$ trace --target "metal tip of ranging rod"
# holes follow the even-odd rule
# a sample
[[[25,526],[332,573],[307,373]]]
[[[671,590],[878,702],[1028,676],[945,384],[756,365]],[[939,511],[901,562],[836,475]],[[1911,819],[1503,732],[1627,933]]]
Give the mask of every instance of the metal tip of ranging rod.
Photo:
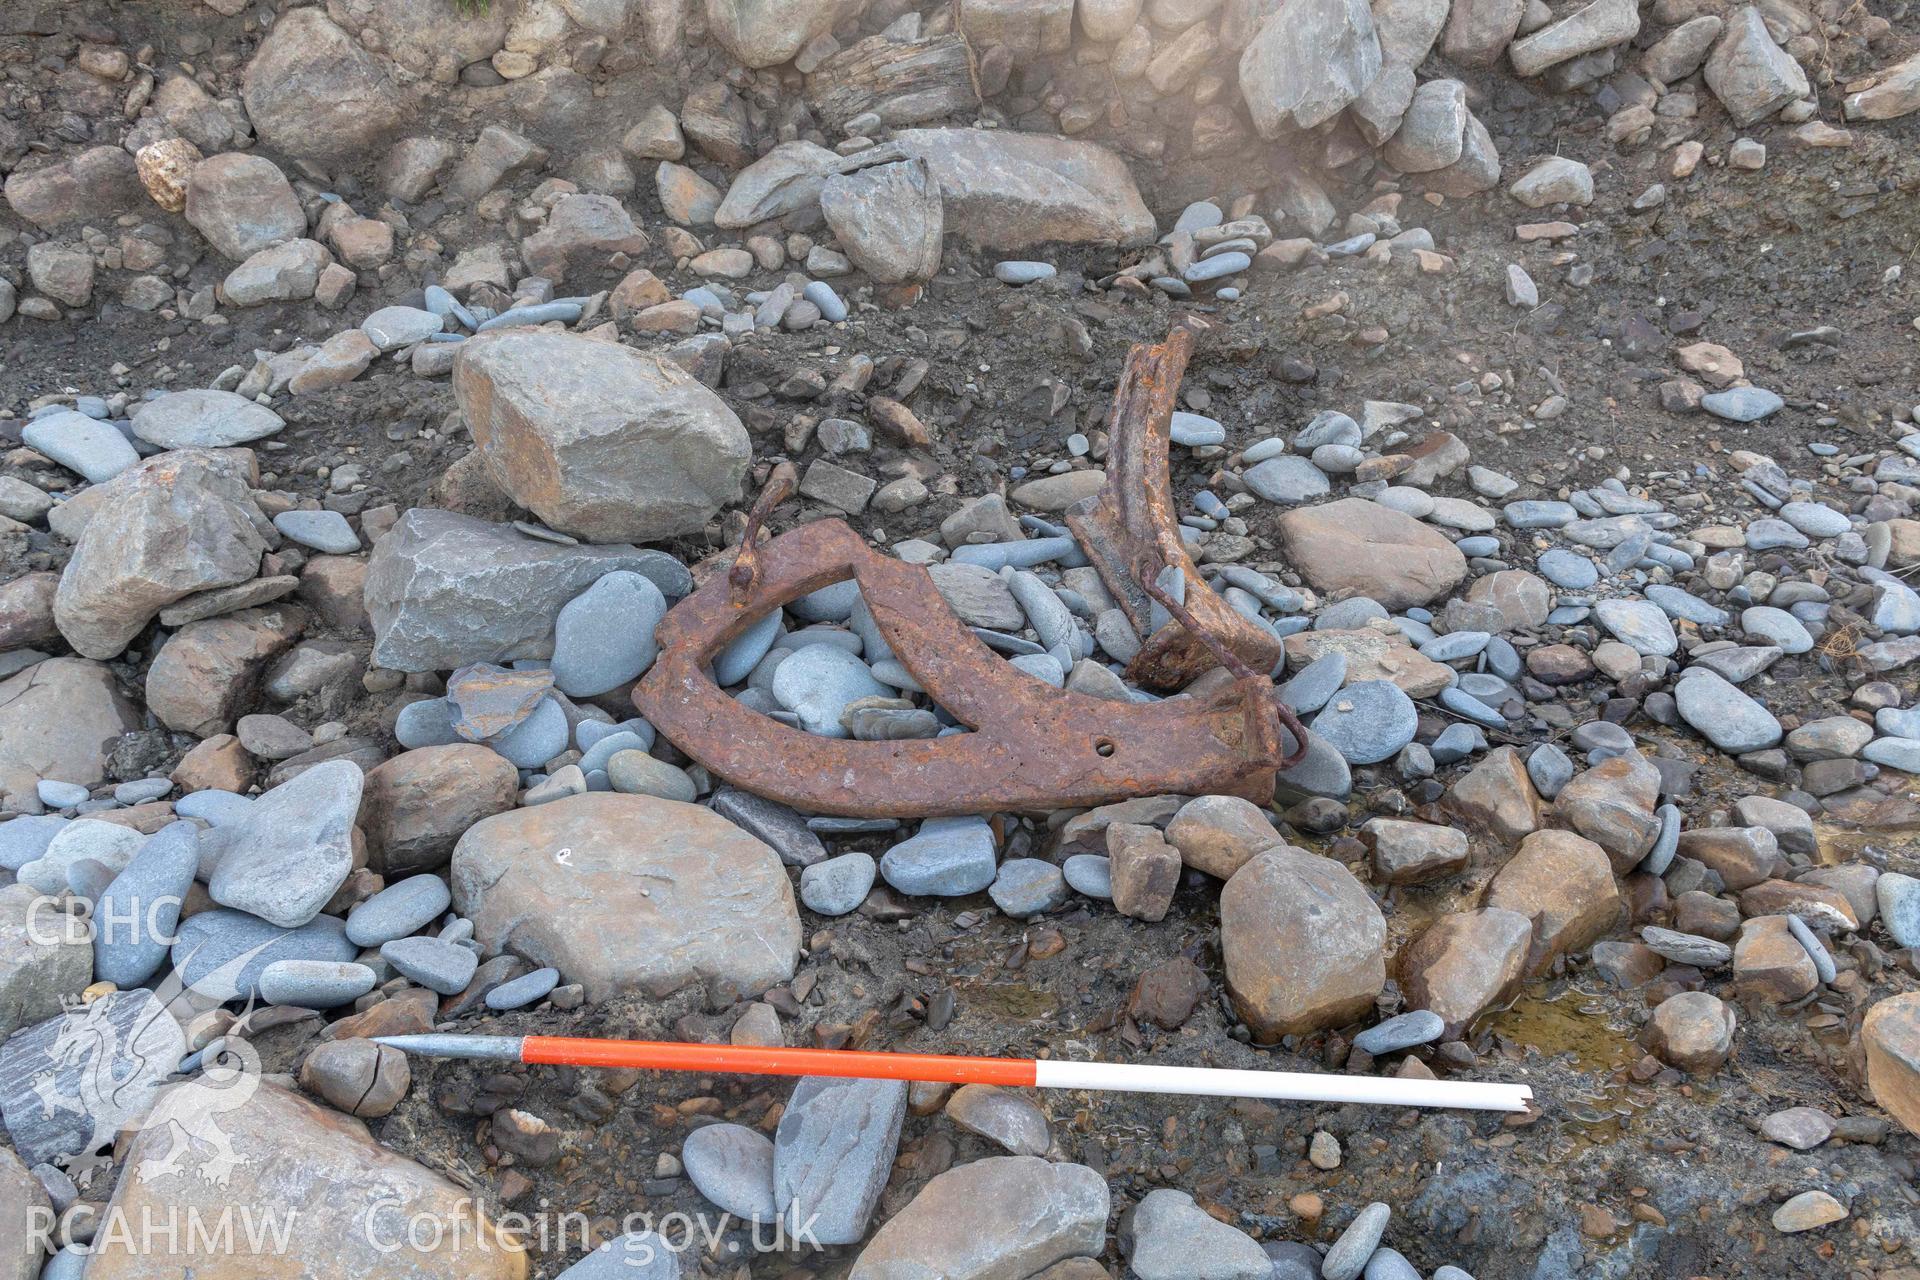
[[[521,1061],[523,1040],[519,1037],[489,1036],[447,1033],[429,1033],[373,1037],[374,1043],[394,1048],[406,1053],[439,1058],[459,1059]]]

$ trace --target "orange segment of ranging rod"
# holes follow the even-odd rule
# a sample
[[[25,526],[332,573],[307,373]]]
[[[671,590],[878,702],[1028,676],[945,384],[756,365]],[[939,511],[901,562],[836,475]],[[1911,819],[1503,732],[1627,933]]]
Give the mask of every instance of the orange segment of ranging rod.
[[[530,1036],[523,1040],[521,1058],[524,1063],[537,1064],[792,1076],[823,1076],[1030,1087],[1036,1084],[1036,1062],[1028,1060],[840,1050],[804,1049]]]

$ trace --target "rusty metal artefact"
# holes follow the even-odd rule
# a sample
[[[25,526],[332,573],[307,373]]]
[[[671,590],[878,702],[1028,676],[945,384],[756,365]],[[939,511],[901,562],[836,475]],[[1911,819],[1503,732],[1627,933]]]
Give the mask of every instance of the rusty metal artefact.
[[[762,543],[757,534],[774,506],[794,490],[792,466],[776,468],[750,514],[735,562],[679,603],[655,631],[661,655],[632,695],[637,708],[679,749],[734,785],[816,815],[922,817],[1091,806],[1155,793],[1235,794],[1264,805],[1271,801],[1275,775],[1305,755],[1305,733],[1266,675],[1277,655],[1242,632],[1246,627],[1274,644],[1209,590],[1181,548],[1171,518],[1165,464],[1172,389],[1191,349],[1191,337],[1178,330],[1165,346],[1134,350],[1116,402],[1115,439],[1133,441],[1134,461],[1110,472],[1107,490],[1072,517],[1101,541],[1101,574],[1143,612],[1158,601],[1188,645],[1163,631],[1152,638],[1157,673],[1200,672],[1220,664],[1233,679],[1208,691],[1152,703],[1119,703],[1057,689],[1007,664],[953,615],[926,570],[878,552],[842,520],[820,520]],[[708,674],[713,658],[770,611],[849,577],[855,579],[881,636],[928,695],[971,732],[930,739],[868,742],[818,737],[773,721],[725,694]],[[1155,581],[1170,565],[1188,577],[1184,601]]]
[[[1220,662],[1217,649],[1223,646],[1253,670],[1272,672],[1280,657],[1283,645],[1275,635],[1240,614],[1208,586],[1184,549],[1171,490],[1168,467],[1171,421],[1176,393],[1193,348],[1193,331],[1184,326],[1175,328],[1163,344],[1134,346],[1115,394],[1104,489],[1068,510],[1065,520],[1144,643],[1126,671],[1138,686],[1163,691],[1178,690]],[[1173,617],[1157,629],[1153,627],[1154,583],[1168,569],[1184,580],[1184,604],[1192,620]]]

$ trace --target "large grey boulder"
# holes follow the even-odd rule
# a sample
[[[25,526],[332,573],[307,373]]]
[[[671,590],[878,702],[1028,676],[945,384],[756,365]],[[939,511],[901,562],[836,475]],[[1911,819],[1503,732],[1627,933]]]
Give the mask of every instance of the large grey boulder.
[[[456,82],[462,67],[487,60],[504,46],[515,7],[507,4],[463,5],[457,0],[412,0],[399,4],[381,0],[327,0],[326,11],[332,20],[412,74],[450,85]]]
[[[865,6],[864,0],[704,0],[707,22],[712,35],[728,53],[750,68],[770,67],[790,60],[813,39],[830,32],[844,14]]]
[[[1797,61],[1774,41],[1758,8],[1746,5],[1729,16],[1725,30],[1706,62],[1704,79],[1737,125],[1743,127],[1766,117],[1791,102],[1806,98],[1810,92],[1808,77]]]
[[[820,191],[821,212],[846,256],[854,265],[880,283],[891,283],[929,279],[939,271],[945,222],[942,195],[924,160],[914,158],[829,177]]]
[[[406,100],[378,60],[317,8],[301,8],[282,14],[261,43],[244,74],[242,97],[250,120],[261,141],[286,155],[323,165],[355,160],[374,154],[397,134],[409,118]]]
[[[99,505],[88,519],[62,576],[55,600],[55,622],[74,649],[89,658],[115,657],[165,607],[195,592],[246,582],[256,576],[267,540],[262,531],[267,524],[229,461],[198,450],[174,450],[131,468],[103,487]]]
[[[869,1219],[891,1175],[908,1102],[905,1081],[807,1077],[800,1080],[781,1117],[775,1136],[773,1183],[775,1203],[790,1232],[806,1231],[809,1242],[819,1245],[855,1243],[865,1235]]]
[[[225,849],[209,881],[210,896],[221,905],[246,912],[281,928],[296,929],[315,918],[345,880],[353,868],[352,830],[361,802],[363,775],[358,764],[340,758],[316,765],[258,797],[240,824],[221,833]]]
[[[1091,1168],[1026,1155],[981,1159],[945,1171],[928,1182],[911,1202],[878,1230],[853,1266],[848,1280],[918,1280],[936,1275],[954,1280],[994,1280],[1038,1275],[1069,1258],[1096,1258],[1104,1251],[1111,1198],[1105,1179]]]
[[[1382,50],[1367,0],[1297,0],[1267,17],[1241,56],[1238,75],[1242,95],[1259,134],[1272,139],[1292,129],[1309,129],[1330,119],[1360,96],[1382,68]]]
[[[280,168],[263,156],[242,152],[231,152],[207,158],[194,167],[187,183],[185,217],[223,256],[239,262],[262,250],[306,235],[307,221],[301,203]]]
[[[924,160],[944,197],[945,228],[984,250],[1013,251],[1051,242],[1132,245],[1148,243],[1158,234],[1154,218],[1143,202],[1124,159],[1098,144],[1050,135],[962,128],[904,129],[892,139],[909,156]]]
[[[374,663],[392,671],[444,671],[469,664],[548,655],[556,615],[564,604],[609,571],[630,570],[646,575],[671,600],[691,591],[691,575],[670,556],[625,545],[565,546],[527,536],[510,526],[433,508],[414,508],[375,546],[368,567],[363,595],[375,635]]]
[[[484,334],[463,344],[453,374],[454,390],[489,473],[518,504],[528,508],[553,527],[594,542],[652,541],[696,532],[738,493],[751,455],[751,441],[732,409],[677,363],[619,345],[541,329]]]
[[[105,665],[79,658],[61,657],[44,660],[0,682],[0,798],[33,796],[38,780],[47,779],[91,786],[103,779],[107,759],[121,735],[141,727],[139,714],[121,694],[111,671]]]

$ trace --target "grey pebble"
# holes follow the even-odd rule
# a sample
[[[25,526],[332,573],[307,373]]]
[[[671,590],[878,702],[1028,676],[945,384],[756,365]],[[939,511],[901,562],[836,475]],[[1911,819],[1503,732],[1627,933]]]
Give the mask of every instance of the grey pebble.
[[[557,968],[543,967],[506,982],[488,992],[485,998],[486,1008],[498,1012],[512,1011],[535,1004],[544,999],[558,986],[561,974]]]
[[[1072,889],[1086,896],[1102,900],[1111,900],[1111,866],[1108,856],[1096,854],[1073,854],[1065,860],[1061,868],[1067,883]]]
[[[635,572],[620,570],[604,575],[561,608],[556,619],[552,668],[555,686],[571,697],[593,697],[632,681],[649,669],[659,652],[653,632],[668,611],[666,598],[652,580]]]
[[[1313,732],[1334,748],[1350,764],[1371,764],[1390,759],[1411,741],[1418,727],[1418,712],[1411,699],[1391,681],[1378,680],[1353,683],[1340,690],[1312,722]]]
[[[719,1123],[696,1129],[685,1138],[679,1155],[687,1176],[701,1195],[726,1212],[755,1223],[771,1223],[779,1219],[774,1192],[775,1144],[762,1134],[741,1124]]]
[[[391,884],[353,908],[347,916],[347,937],[359,947],[375,947],[411,935],[431,923],[449,908],[452,895],[446,881],[431,873],[421,873]]]
[[[1445,1021],[1440,1015],[1429,1010],[1412,1010],[1385,1020],[1355,1036],[1353,1046],[1375,1057],[1432,1042],[1445,1030]]]
[[[380,955],[402,976],[442,995],[456,995],[464,990],[473,977],[479,960],[473,951],[456,943],[428,937],[407,937],[386,943],[380,949]]]
[[[1067,898],[1067,886],[1060,867],[1048,861],[1032,858],[1014,858],[1002,864],[989,890],[990,897],[1003,912],[1015,918],[1025,918],[1045,913],[1062,905]]]
[[[1331,1247],[1323,1260],[1321,1274],[1324,1280],[1356,1280],[1377,1248],[1391,1216],[1389,1205],[1374,1201],[1360,1211]]]
[[[890,886],[911,896],[961,896],[981,891],[993,883],[997,868],[992,830],[985,820],[976,816],[926,819],[914,836],[889,848],[880,859],[880,872]]]
[[[270,1004],[295,1006],[324,1010],[346,1006],[372,991],[378,980],[376,972],[367,965],[353,962],[296,960],[281,960],[268,965],[259,976],[260,997]]]
[[[361,547],[360,539],[340,512],[328,510],[289,510],[276,515],[273,520],[274,527],[287,538],[299,544],[327,554],[343,555],[357,552]]]
[[[806,908],[824,916],[842,916],[858,908],[871,890],[877,871],[875,860],[869,853],[854,851],[803,868],[800,878],[800,897]]]

